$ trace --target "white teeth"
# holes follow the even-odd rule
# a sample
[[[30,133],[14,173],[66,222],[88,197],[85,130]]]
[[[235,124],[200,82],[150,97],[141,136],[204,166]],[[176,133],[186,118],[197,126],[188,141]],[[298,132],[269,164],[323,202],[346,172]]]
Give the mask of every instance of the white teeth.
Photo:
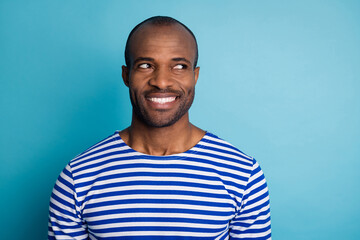
[[[157,103],[164,104],[170,102],[175,101],[176,97],[168,97],[164,98],[149,98],[149,100]]]

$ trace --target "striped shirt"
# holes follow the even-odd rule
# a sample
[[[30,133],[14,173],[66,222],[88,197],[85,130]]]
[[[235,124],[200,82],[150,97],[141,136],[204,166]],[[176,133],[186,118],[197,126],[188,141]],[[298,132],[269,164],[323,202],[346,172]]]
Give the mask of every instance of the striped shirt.
[[[49,239],[135,239],[140,240],[157,239],[271,239],[270,212],[268,190],[263,173],[255,159],[249,157],[227,142],[208,132],[196,145],[186,152],[167,156],[153,156],[138,152],[129,147],[119,136],[119,131],[115,133],[74,158],[63,170],[54,187],[50,201],[48,235]]]

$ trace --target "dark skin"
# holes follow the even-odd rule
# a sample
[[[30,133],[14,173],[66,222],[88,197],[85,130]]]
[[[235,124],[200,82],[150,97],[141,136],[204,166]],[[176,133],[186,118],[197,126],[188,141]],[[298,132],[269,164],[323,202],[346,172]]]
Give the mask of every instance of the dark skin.
[[[133,105],[133,109],[131,126],[120,132],[120,136],[127,145],[139,152],[151,155],[161,156],[185,152],[197,144],[206,132],[190,123],[188,111],[193,99],[195,87],[199,74],[199,67],[194,67],[195,53],[195,42],[191,35],[181,25],[177,24],[166,26],[156,26],[147,23],[140,27],[131,38],[130,47],[130,54],[131,66],[122,66],[122,75],[125,85],[129,87],[130,95]]]

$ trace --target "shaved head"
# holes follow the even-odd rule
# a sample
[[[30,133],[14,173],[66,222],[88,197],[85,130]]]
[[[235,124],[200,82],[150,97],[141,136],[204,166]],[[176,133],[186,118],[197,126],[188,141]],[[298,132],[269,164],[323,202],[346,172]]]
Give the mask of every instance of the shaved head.
[[[192,31],[182,23],[179,21],[173,18],[165,16],[156,16],[147,19],[135,26],[130,33],[127,40],[125,50],[125,60],[127,67],[131,67],[132,66],[131,55],[132,54],[131,49],[132,42],[133,36],[140,28],[147,26],[152,26],[156,27],[156,26],[160,27],[164,26],[179,25],[185,29],[191,36],[193,39],[195,43],[195,49],[194,47],[195,54],[195,58],[193,62],[194,64],[193,68],[197,67],[198,55],[198,50],[197,41]]]

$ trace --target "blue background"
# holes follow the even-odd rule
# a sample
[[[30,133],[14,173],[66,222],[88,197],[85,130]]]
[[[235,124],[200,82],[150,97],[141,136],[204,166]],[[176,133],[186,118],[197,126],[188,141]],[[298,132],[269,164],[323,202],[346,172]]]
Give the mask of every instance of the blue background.
[[[168,15],[178,19],[190,27],[198,38],[200,55],[199,64],[201,68],[195,102],[191,110],[191,119],[193,123],[224,138],[259,161],[267,178],[271,196],[273,239],[280,240],[317,239],[360,239],[360,93],[360,2],[347,0],[307,1],[184,1],[27,1],[1,0],[0,5],[0,111],[0,195],[0,239],[46,239],[48,201],[54,183],[59,173],[70,159],[101,139],[129,125],[131,112],[127,89],[121,80],[121,66],[124,62],[123,51],[127,35],[136,24],[152,15]]]

